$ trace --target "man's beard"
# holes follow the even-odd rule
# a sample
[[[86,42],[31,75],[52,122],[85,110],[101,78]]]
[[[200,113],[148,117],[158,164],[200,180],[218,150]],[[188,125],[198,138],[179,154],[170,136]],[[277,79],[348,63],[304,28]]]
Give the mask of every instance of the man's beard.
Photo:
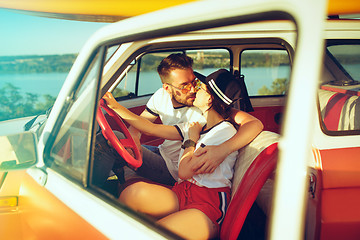
[[[172,95],[172,97],[173,101],[174,101],[180,104],[187,106],[193,106],[194,98],[193,100],[189,100],[189,98],[179,98],[173,90]],[[195,97],[196,95],[194,92],[193,96]]]

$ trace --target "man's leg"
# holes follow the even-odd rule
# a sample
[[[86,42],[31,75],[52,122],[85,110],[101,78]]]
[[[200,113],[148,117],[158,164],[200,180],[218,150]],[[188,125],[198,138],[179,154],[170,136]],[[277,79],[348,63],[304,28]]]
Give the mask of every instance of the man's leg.
[[[99,187],[103,187],[106,181],[109,176],[110,171],[111,171],[115,165],[116,169],[121,168],[125,166],[125,162],[117,152],[113,148],[108,145],[106,140],[101,133],[96,136],[95,148],[94,153],[94,161],[92,181],[93,184]]]
[[[108,145],[106,140],[101,133],[96,136],[95,150],[94,153],[94,162],[92,183],[97,186],[102,187],[106,181],[108,177],[111,170],[119,169],[126,165],[126,163],[120,155],[113,148]],[[142,146],[143,156],[143,162],[142,166],[137,169],[136,172],[139,175],[155,182],[167,185],[174,185],[175,181],[170,173],[167,168],[166,164],[164,160],[161,156],[159,152],[155,153],[146,148],[147,147]]]
[[[163,158],[162,157],[159,153],[154,152],[143,146],[142,145],[143,158],[143,162],[142,166],[137,169],[136,172],[139,175],[155,182],[167,185],[169,185],[173,186],[176,182],[170,173]]]

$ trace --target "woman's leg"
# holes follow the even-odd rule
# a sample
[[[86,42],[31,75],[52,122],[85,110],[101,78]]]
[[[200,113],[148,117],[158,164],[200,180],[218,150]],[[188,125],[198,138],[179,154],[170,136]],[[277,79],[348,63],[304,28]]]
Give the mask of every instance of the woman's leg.
[[[186,239],[208,239],[216,237],[218,233],[218,227],[201,211],[197,209],[187,209],[176,212],[161,219],[157,222],[171,231]]]
[[[138,182],[129,186],[123,190],[119,198],[120,201],[124,203],[128,206],[137,211],[159,218],[166,216],[179,210],[179,206],[177,196],[172,190],[165,187],[159,185],[142,182]]]

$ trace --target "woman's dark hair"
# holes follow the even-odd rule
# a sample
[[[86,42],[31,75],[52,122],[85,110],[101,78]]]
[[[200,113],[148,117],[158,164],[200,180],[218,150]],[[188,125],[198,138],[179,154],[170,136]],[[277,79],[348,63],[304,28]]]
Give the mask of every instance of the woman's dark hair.
[[[236,79],[232,73],[225,69],[219,69],[206,77],[203,75],[195,71],[194,74],[199,80],[207,86],[207,91],[212,97],[212,108],[225,119],[229,118],[231,114],[231,107],[233,103],[240,99],[241,93],[241,88],[239,83]]]
[[[229,119],[230,118],[232,105],[228,105],[223,102],[220,98],[216,97],[217,96],[214,91],[210,88],[206,89],[208,90],[212,97],[212,102],[211,107],[225,119]]]
[[[185,54],[183,53],[178,53],[174,54],[171,54],[162,60],[157,68],[157,71],[161,79],[162,83],[168,83],[169,79],[168,78],[170,72],[175,69],[187,69],[192,68],[193,63],[193,59]]]

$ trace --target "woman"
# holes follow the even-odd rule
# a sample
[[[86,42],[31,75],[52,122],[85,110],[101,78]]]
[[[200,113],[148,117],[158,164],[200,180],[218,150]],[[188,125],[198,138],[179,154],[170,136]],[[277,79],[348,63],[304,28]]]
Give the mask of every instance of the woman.
[[[150,215],[157,218],[159,224],[185,238],[204,239],[216,237],[219,231],[219,226],[225,215],[227,204],[230,200],[231,180],[233,176],[233,167],[235,163],[237,152],[230,154],[212,174],[197,174],[191,169],[194,163],[192,156],[197,148],[206,145],[218,145],[232,137],[236,132],[234,126],[227,120],[230,116],[231,106],[233,102],[239,99],[240,93],[240,86],[231,73],[222,68],[206,77],[198,73],[194,73],[198,79],[194,87],[197,92],[194,105],[201,110],[207,122],[203,127],[198,123],[186,123],[170,126],[152,123],[134,114],[117,103],[109,92],[104,97],[109,107],[119,114],[123,119],[143,133],[173,140],[179,140],[183,141],[178,170],[179,180],[171,190],[162,186],[143,182],[139,182],[129,186],[122,192],[119,199],[133,209]]]

